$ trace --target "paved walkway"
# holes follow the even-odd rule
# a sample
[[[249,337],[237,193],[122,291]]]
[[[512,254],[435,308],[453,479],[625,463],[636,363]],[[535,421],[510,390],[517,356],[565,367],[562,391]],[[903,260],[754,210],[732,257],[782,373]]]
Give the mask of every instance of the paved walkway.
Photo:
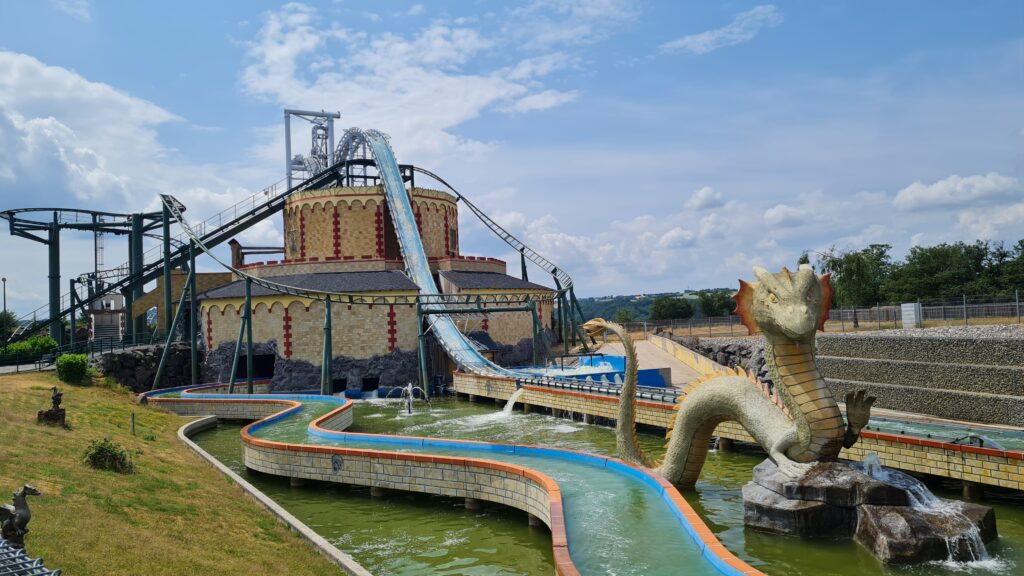
[[[639,369],[658,368],[669,368],[671,372],[671,385],[676,388],[683,389],[691,382],[697,379],[700,375],[699,373],[677,359],[672,355],[647,341],[643,340],[634,342],[639,362]],[[622,344],[618,342],[602,344],[598,351],[610,355],[624,355],[624,350]]]

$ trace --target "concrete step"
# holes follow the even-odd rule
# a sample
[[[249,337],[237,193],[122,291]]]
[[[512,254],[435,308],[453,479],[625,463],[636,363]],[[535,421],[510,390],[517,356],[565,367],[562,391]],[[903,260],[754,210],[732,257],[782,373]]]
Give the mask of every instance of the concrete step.
[[[1024,397],[972,392],[958,390],[938,389],[851,380],[826,379],[827,385],[837,399],[843,399],[848,392],[854,392],[864,389],[869,394],[878,398],[876,406],[893,410],[933,416],[950,419],[1019,426],[1024,426]]]
[[[883,359],[958,364],[1011,366],[1024,367],[1024,339],[988,339],[893,336],[878,335],[864,336],[853,336],[822,334],[816,338],[818,354],[828,356]]]
[[[828,356],[818,356],[816,361],[824,378],[893,384],[897,385],[1013,396],[1024,396],[1024,368],[1013,366],[998,366],[974,364],[957,364],[881,359]]]

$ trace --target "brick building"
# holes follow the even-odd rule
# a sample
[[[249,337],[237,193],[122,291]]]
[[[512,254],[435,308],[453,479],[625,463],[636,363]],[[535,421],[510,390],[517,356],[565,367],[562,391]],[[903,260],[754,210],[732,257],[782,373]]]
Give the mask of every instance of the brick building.
[[[401,386],[418,379],[416,308],[407,297],[418,295],[418,287],[407,277],[384,193],[380,186],[342,186],[294,193],[283,208],[284,243],[281,260],[245,263],[245,248],[232,242],[234,265],[253,276],[312,291],[344,292],[363,296],[374,304],[331,305],[334,390],[369,390]],[[252,285],[254,376],[273,377],[275,389],[310,389],[319,388],[323,345],[324,303]],[[422,240],[436,283],[443,293],[479,294],[510,293],[550,293],[552,289],[507,275],[505,261],[460,254],[457,199],[447,192],[411,187],[412,204]],[[223,381],[228,378],[244,300],[244,280],[235,280],[199,294],[203,344],[207,350],[203,376],[206,381]],[[493,357],[506,364],[528,363],[532,355],[532,320],[530,312],[506,312],[455,319],[462,330],[498,347]],[[553,321],[549,304],[538,304],[539,321],[548,335]],[[451,367],[433,353],[432,370],[444,377]]]

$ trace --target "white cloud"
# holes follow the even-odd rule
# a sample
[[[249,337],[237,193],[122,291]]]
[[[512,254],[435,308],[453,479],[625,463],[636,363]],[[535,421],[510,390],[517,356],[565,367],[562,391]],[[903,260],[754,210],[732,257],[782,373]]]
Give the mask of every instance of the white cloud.
[[[544,49],[559,45],[576,45],[589,44],[600,41],[636,20],[640,10],[636,2],[632,0],[535,0],[526,6],[510,10],[507,19],[506,34],[520,38],[527,48]]]
[[[423,14],[425,10],[424,6],[421,4],[415,4],[410,7],[406,13],[409,16],[417,16]]]
[[[954,175],[930,184],[925,184],[919,181],[914,183],[898,192],[893,202],[896,207],[902,209],[909,209],[964,206],[979,203],[995,202],[1000,200],[1024,198],[1024,188],[1016,178],[1002,175],[995,172],[991,172],[985,175],[976,175],[965,177]]]
[[[675,227],[670,230],[661,236],[658,242],[658,246],[664,248],[679,248],[691,245],[694,241],[695,235],[692,231],[684,229],[680,227]]]
[[[762,29],[775,27],[783,23],[783,15],[774,5],[761,5],[736,15],[732,22],[723,27],[692,35],[688,35],[660,45],[661,53],[672,53],[680,51],[684,51],[699,55],[706,54],[722,48],[747,42],[755,38]]]
[[[1021,225],[1024,221],[1024,201],[1011,205],[994,207],[972,208],[961,211],[958,217],[958,227],[966,232],[968,237],[982,239],[1002,239],[1006,238],[1015,239],[1020,238],[1021,230]],[[1015,233],[1019,236],[1011,236]]]
[[[790,227],[799,225],[806,222],[808,214],[802,209],[780,203],[766,210],[763,216],[766,223],[773,226],[786,227]]]
[[[522,113],[534,111],[544,110],[558,106],[574,100],[578,94],[576,90],[565,92],[554,90],[546,90],[542,92],[528,95],[518,99],[510,105],[504,108],[504,110],[517,113]]]
[[[403,143],[402,152],[427,161],[454,153],[477,154],[487,149],[489,144],[453,135],[453,128],[492,109],[519,113],[547,109],[573,100],[577,92],[546,89],[536,79],[574,61],[570,56],[556,55],[537,56],[511,66],[494,66],[492,55],[504,45],[505,39],[488,38],[473,28],[435,21],[409,35],[387,33],[371,35],[343,28],[322,19],[315,9],[299,4],[290,4],[266,14],[262,28],[248,46],[248,64],[242,74],[242,84],[246,91],[282,105],[320,109],[326,102],[343,113],[358,111],[360,117],[342,121],[382,129]]]
[[[701,218],[699,226],[698,236],[701,240],[705,240],[724,237],[728,231],[726,223],[717,213],[709,213]]]
[[[693,193],[684,206],[690,210],[700,210],[721,207],[724,203],[724,199],[721,193],[708,186],[704,186]]]
[[[87,0],[53,0],[52,3],[56,9],[74,18],[87,23],[92,19],[90,2]]]

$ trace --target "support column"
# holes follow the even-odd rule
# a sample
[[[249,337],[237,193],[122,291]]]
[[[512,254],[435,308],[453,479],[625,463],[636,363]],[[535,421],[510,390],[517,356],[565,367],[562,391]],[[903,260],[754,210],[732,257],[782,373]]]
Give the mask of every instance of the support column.
[[[976,482],[968,481],[962,481],[962,498],[971,501],[977,501],[983,499],[983,492],[982,485]]]
[[[131,229],[129,237],[129,285],[126,292],[126,338],[131,344],[135,344],[144,322],[144,318],[134,318],[133,303],[143,295],[143,287],[140,281],[140,277],[143,264],[143,216],[140,212],[131,215]]]
[[[483,509],[483,503],[479,499],[467,497],[465,499],[465,509],[468,511],[476,512]]]
[[[427,397],[430,398],[429,387],[429,377],[427,364],[426,343],[426,335],[423,329],[423,317],[421,309],[421,305],[417,303],[417,309],[418,348],[419,368],[419,375],[420,385]]]
[[[60,288],[60,248],[59,219],[58,214],[55,210],[48,234],[49,278],[49,314],[51,322],[49,328],[50,335],[58,344],[62,344],[63,328],[59,318],[61,310],[60,305],[61,301]]]
[[[69,282],[69,302],[71,306],[70,311],[70,318],[69,341],[70,351],[74,354],[75,338],[75,330],[76,318],[75,307],[77,303],[76,301],[75,288],[76,279],[72,278]]]
[[[246,321],[246,348],[247,387],[247,394],[253,394],[254,364],[253,334],[252,323],[251,286],[251,279],[247,277],[245,285],[245,301],[244,301]]]
[[[378,498],[386,496],[387,492],[387,489],[382,487],[377,487],[375,486],[370,488],[370,493],[371,497]]]
[[[172,318],[172,295],[170,259],[170,224],[171,216],[168,207],[165,205],[162,212],[163,252],[163,282],[164,286],[163,295],[163,305],[164,329],[166,333],[170,333]]]
[[[187,288],[190,295],[189,326],[190,344],[191,378],[192,386],[199,385],[198,349],[197,348],[198,332],[198,324],[196,282],[197,273],[195,259],[195,243],[190,240],[189,251],[189,265],[190,271]]]
[[[732,439],[723,437],[718,437],[717,446],[717,450],[724,453],[728,452],[732,452],[734,448],[734,442]]]
[[[533,366],[539,366],[539,349],[538,326],[538,316],[536,302],[532,300],[530,302],[530,309],[532,321],[532,337],[533,359]]]
[[[325,301],[325,312],[323,332],[324,336],[321,381],[321,395],[333,395],[332,369],[332,335],[331,312],[331,302],[329,296]]]

